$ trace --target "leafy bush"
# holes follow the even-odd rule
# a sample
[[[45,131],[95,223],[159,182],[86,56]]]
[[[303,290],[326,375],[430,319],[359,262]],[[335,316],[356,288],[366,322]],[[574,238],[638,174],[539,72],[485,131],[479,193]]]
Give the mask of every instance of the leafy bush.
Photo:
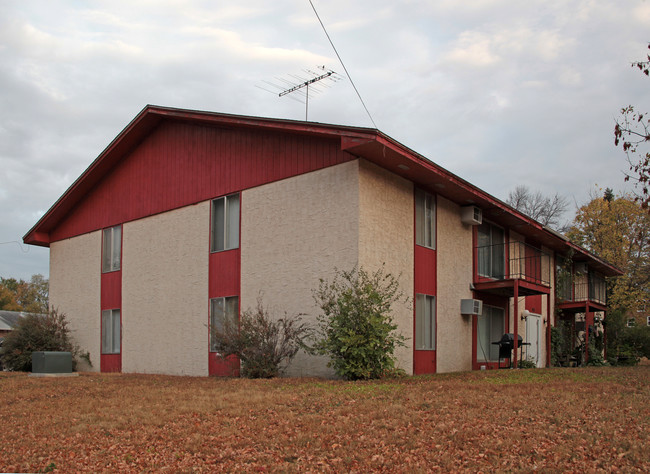
[[[623,344],[629,345],[634,348],[638,357],[645,357],[650,358],[650,326],[636,326],[634,327],[625,328],[621,338]]]
[[[518,363],[518,368],[523,369],[533,369],[537,368],[537,366],[534,360],[528,359],[524,359],[526,360],[519,360]]]
[[[18,320],[14,330],[5,337],[0,354],[4,367],[11,371],[31,371],[31,358],[32,352],[43,351],[63,351],[72,353],[73,370],[75,369],[78,358],[82,358],[90,363],[89,354],[81,352],[80,348],[72,342],[66,316],[53,308],[49,313],[41,315],[37,314],[30,314]]]
[[[311,333],[310,326],[302,322],[300,315],[289,316],[285,313],[283,318],[275,319],[263,305],[262,301],[258,300],[257,309],[243,312],[239,321],[226,320],[222,330],[213,329],[213,341],[216,350],[223,359],[233,355],[237,356],[242,362],[242,372],[245,377],[252,378],[271,378],[280,375],[286,368],[301,348],[306,348],[304,341]]]
[[[379,378],[393,372],[395,368],[394,352],[396,347],[404,345],[405,338],[397,332],[397,326],[393,321],[391,310],[392,305],[400,301],[408,302],[400,290],[398,279],[390,274],[385,274],[383,267],[372,274],[356,267],[350,271],[338,271],[331,282],[321,279],[319,287],[314,293],[314,299],[323,312],[318,318],[320,334],[313,348],[316,353],[329,356],[330,360],[328,366],[333,367],[337,375],[350,380]]]
[[[596,337],[589,339],[588,348],[588,352],[589,356],[586,365],[589,366],[603,366],[610,365],[605,360],[602,353],[602,349],[599,348],[598,340]]]

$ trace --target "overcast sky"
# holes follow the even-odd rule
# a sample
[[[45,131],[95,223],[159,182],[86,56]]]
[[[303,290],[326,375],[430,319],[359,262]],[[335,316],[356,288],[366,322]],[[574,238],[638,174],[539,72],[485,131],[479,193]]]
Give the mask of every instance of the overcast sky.
[[[650,81],[629,65],[645,57],[650,36],[650,2],[642,0],[610,1],[431,0],[427,1],[371,0],[312,0],[378,129],[502,200],[519,183],[547,194],[559,193],[581,205],[597,187],[624,191],[625,156],[613,144],[613,125],[621,107],[631,104],[650,112]],[[303,120],[306,106],[288,97],[281,98],[260,88],[324,64],[344,77],[310,101],[309,120],[328,123],[373,126],[307,0],[172,1],[168,0],[95,1],[1,0],[0,9],[0,277],[28,278],[35,273],[48,274],[48,249],[21,245],[22,237],[146,104]]]

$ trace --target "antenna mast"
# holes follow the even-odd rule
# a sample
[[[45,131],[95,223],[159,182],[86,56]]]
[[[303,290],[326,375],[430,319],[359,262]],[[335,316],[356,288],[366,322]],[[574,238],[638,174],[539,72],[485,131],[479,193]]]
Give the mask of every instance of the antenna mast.
[[[303,74],[299,75],[290,74],[291,79],[276,78],[277,83],[269,81],[262,81],[266,84],[276,89],[276,91],[269,90],[265,87],[257,87],[282,97],[287,95],[295,101],[304,102],[300,96],[304,96],[305,110],[305,120],[308,120],[309,97],[311,92],[312,96],[316,95],[321,92],[323,87],[330,87],[324,83],[326,79],[333,82],[337,82],[342,79],[335,71],[328,69],[324,66],[318,66],[323,72],[318,72],[309,69],[303,70]],[[294,96],[297,94],[288,95],[294,92],[299,92],[298,98]]]
[[[306,108],[305,119],[307,122],[308,118],[309,92],[309,85],[313,83],[317,82],[330,76],[334,74],[334,71],[328,70],[326,73],[306,81],[302,83],[283,91],[284,92],[279,93],[279,98],[285,95],[300,89],[306,86]],[[322,69],[325,69],[324,65]]]

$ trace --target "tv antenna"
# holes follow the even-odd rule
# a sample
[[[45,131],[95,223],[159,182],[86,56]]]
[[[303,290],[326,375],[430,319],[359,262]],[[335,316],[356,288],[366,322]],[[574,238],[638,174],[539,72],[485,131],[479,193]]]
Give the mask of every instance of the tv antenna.
[[[305,121],[308,121],[308,112],[310,92],[312,96],[320,94],[323,90],[322,88],[329,88],[328,82],[337,82],[343,78],[338,73],[323,66],[318,66],[319,71],[308,69],[303,70],[301,75],[289,74],[291,79],[275,78],[277,82],[263,81],[266,85],[276,88],[276,91],[272,91],[260,86],[256,86],[262,89],[275,94],[279,90],[278,97],[287,96],[305,104]],[[295,92],[298,94],[290,95],[288,95]],[[297,95],[302,98],[295,97]]]

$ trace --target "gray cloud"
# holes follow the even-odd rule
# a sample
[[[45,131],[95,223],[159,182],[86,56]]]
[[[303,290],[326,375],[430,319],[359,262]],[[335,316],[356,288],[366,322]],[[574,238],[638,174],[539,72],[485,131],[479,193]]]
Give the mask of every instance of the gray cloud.
[[[650,16],[649,2],[595,2],[586,0],[570,2],[484,0],[465,2],[370,1],[348,2],[314,2],[377,125],[384,132],[500,198],[522,182],[547,193],[561,193],[583,203],[596,184],[625,190],[621,170],[626,169],[623,153],[613,146],[612,127],[619,109],[631,103],[650,111],[650,82],[628,66],[645,55]],[[255,85],[323,64],[343,73],[307,1],[242,1],[235,5],[203,1],[76,2],[38,0],[0,2],[0,217],[2,221],[0,243],[0,276],[29,277],[33,272],[48,273],[47,249],[34,248],[25,253],[16,243],[91,162],[147,103],[233,113],[296,119],[304,118],[304,104],[260,90]],[[372,125],[346,78],[310,102],[310,120],[365,126]]]

